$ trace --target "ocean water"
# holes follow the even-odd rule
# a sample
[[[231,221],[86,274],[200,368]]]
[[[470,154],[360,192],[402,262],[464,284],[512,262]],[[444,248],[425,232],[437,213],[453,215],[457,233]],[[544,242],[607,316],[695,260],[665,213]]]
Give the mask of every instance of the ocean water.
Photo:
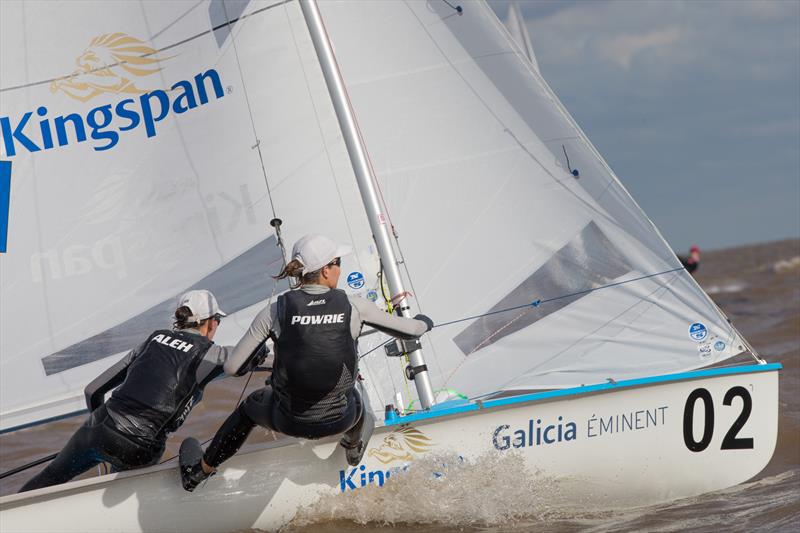
[[[299,532],[363,532],[367,531],[516,533],[537,530],[561,532],[584,531],[800,531],[800,240],[789,240],[704,253],[696,278],[754,347],[769,362],[781,362],[778,444],[770,464],[754,479],[736,487],[662,505],[620,510],[588,509],[569,499],[569,489],[558,480],[538,475],[526,477],[512,487],[502,481],[521,468],[514,457],[485,457],[469,463],[446,457],[426,458],[437,465],[451,465],[442,479],[421,474],[429,469],[414,469],[380,489],[373,487],[319,501],[313,508],[303,509],[285,531]],[[73,419],[0,436],[0,472],[58,450],[83,420]],[[174,456],[184,435],[211,436],[236,403],[243,389],[243,380],[229,380],[210,385],[204,401],[196,408],[181,431],[172,438],[164,459]],[[0,481],[0,495],[13,493],[38,469],[32,469]],[[256,431],[249,442],[274,439],[274,434]],[[246,389],[259,387],[264,376],[254,376]],[[496,476],[485,476],[486,471],[496,471]]]

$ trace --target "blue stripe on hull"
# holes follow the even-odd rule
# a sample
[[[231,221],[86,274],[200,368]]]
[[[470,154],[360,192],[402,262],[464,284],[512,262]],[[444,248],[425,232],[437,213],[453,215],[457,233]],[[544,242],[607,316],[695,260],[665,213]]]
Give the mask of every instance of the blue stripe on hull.
[[[707,369],[627,380],[562,389],[552,390],[484,401],[453,400],[436,405],[429,411],[419,412],[404,416],[393,413],[388,413],[385,422],[385,426],[390,426],[403,424],[485,409],[560,397],[577,396],[594,392],[614,390],[639,386],[696,379],[700,378],[780,370],[782,365],[777,363]]]

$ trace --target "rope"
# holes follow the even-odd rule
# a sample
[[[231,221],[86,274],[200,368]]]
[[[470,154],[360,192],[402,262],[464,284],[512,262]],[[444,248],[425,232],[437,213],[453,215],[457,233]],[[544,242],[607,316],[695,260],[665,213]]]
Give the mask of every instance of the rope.
[[[542,300],[538,299],[526,304],[521,305],[494,311],[441,323],[435,325],[434,328],[442,327],[474,319],[492,315],[521,309],[531,307],[537,308],[542,304],[589,293],[653,277],[682,270],[683,266],[677,268],[668,270],[635,278],[580,291]]]
[[[462,322],[493,315],[531,307],[536,308],[543,304],[556,301],[605,289],[626,284],[661,275],[684,270],[683,266],[677,268],[671,269],[609,284],[593,288],[566,294],[546,299],[538,299],[525,304],[488,312],[441,323],[434,325],[434,328],[447,326]],[[361,359],[378,349],[394,341],[394,338],[391,338],[363,354],[358,357]]]
[[[434,390],[434,394],[442,392],[446,392],[450,395],[458,398],[464,400],[469,400],[468,396],[453,389],[449,388],[442,388]],[[405,409],[405,412],[414,412],[413,406],[419,399],[414,399],[410,401]]]
[[[258,136],[246,83],[244,83],[244,76],[238,52],[236,37],[234,33],[232,23],[239,19],[230,20],[225,3],[226,2],[222,2],[223,10],[227,21],[228,29],[232,44],[237,66],[242,84],[243,93],[250,121],[255,143],[251,148],[257,150],[259,161],[267,192],[272,213],[272,221],[279,221],[277,224],[272,224],[275,228],[278,245],[281,250],[284,267],[286,264],[286,252],[280,231],[280,221],[277,215],[269,183],[261,148],[261,142]]]
[[[33,461],[0,474],[0,479],[3,479],[7,477],[23,471],[27,469],[52,460],[59,454],[55,453],[47,456]]]

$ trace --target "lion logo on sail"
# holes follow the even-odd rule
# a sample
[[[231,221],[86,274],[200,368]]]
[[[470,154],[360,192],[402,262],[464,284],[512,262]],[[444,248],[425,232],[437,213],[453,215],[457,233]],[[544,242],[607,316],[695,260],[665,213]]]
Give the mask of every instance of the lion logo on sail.
[[[157,56],[158,51],[137,38],[121,33],[113,33],[96,36],[76,61],[78,68],[69,75],[51,82],[50,89],[53,93],[61,91],[71,98],[84,102],[105,93],[118,94],[142,94],[148,91],[137,87],[131,78],[153,75],[161,70],[159,63],[167,58],[161,58]]]
[[[407,426],[394,431],[384,438],[383,443],[377,448],[371,449],[368,453],[369,457],[374,457],[383,464],[387,464],[396,461],[408,461],[413,459],[412,453],[423,453],[429,450],[433,445],[431,439],[418,429]]]

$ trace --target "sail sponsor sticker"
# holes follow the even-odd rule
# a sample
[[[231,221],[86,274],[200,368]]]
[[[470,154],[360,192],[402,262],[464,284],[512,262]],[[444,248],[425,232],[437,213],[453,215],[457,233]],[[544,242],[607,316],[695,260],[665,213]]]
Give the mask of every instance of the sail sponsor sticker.
[[[711,356],[712,352],[712,347],[710,343],[699,343],[698,346],[698,351],[701,358],[706,358]]]
[[[708,335],[708,331],[704,324],[700,323],[693,323],[689,329],[689,336],[696,342],[700,342],[704,340]]]
[[[723,341],[719,340],[714,343],[714,349],[717,351],[721,351],[725,350],[726,346],[726,345]]]
[[[347,285],[353,289],[361,289],[365,284],[365,279],[362,273],[355,271],[350,273],[347,277]]]
[[[372,302],[376,302],[378,298],[378,294],[376,290],[375,289],[371,289],[367,292],[366,297],[367,299]]]

